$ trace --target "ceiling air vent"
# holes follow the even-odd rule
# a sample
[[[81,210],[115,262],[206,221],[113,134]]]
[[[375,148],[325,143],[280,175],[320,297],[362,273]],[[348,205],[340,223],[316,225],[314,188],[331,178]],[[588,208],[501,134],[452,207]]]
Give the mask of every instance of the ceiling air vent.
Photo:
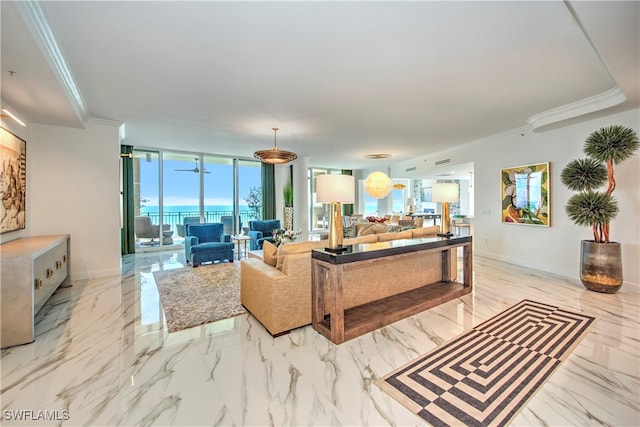
[[[413,167],[405,169],[405,172],[415,171],[416,169],[416,167]]]
[[[445,160],[440,160],[435,162],[436,167],[438,165],[440,165],[445,164],[450,162],[452,160],[448,159],[443,159]]]

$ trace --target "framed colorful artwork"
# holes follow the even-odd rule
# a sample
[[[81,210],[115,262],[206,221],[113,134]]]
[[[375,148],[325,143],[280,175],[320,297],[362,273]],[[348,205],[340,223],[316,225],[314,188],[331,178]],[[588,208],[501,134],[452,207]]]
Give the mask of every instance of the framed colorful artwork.
[[[550,162],[506,168],[501,170],[501,180],[502,222],[510,224],[520,224],[540,226],[550,226],[549,181],[549,172]]]
[[[1,161],[0,168],[0,196],[2,201],[0,209],[0,234],[25,228],[26,206],[26,142],[4,128],[0,127],[0,157]]]

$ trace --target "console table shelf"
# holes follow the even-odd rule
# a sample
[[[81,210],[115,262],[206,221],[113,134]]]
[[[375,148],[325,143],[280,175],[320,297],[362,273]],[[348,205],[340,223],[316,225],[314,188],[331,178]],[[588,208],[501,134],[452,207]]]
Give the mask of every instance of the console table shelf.
[[[313,269],[312,292],[313,296],[312,309],[312,327],[336,344],[341,343],[469,293],[472,291],[471,277],[472,273],[471,236],[463,238],[445,239],[426,239],[416,242],[412,240],[396,243],[387,248],[368,247],[363,245],[345,256],[341,255],[329,255],[324,251],[314,251],[312,255]],[[344,308],[344,288],[350,284],[343,281],[345,271],[351,270],[359,264],[369,265],[373,262],[379,261],[389,262],[415,252],[426,253],[440,253],[439,262],[433,268],[437,268],[442,280],[426,284],[354,307]],[[463,282],[451,280],[450,273],[451,251],[458,247],[463,247]],[[402,274],[392,270],[389,274]],[[385,277],[378,279],[383,282]]]
[[[471,291],[465,288],[464,284],[457,282],[439,282],[396,295],[348,309],[344,311],[344,340],[346,341],[395,322],[469,293]],[[330,315],[325,315],[323,320],[318,326],[324,329],[323,335],[330,334],[331,328]]]

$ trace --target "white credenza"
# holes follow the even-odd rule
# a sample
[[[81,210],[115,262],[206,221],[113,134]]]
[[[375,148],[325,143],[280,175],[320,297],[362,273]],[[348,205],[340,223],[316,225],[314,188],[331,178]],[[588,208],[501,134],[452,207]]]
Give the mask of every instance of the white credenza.
[[[1,267],[1,291],[0,308],[1,312],[0,337],[0,344],[1,348],[34,342],[34,317],[61,284],[69,285],[69,259],[70,235],[45,235],[21,238],[0,245]]]

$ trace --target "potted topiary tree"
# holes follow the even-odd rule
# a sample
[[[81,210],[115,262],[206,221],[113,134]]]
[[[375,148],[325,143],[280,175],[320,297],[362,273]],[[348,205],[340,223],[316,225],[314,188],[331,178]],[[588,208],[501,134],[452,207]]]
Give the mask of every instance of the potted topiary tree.
[[[289,230],[293,229],[293,187],[291,183],[287,183],[283,188],[284,208],[284,219],[283,223],[285,229]]]
[[[564,185],[571,190],[579,192],[570,198],[566,206],[567,216],[579,226],[592,226],[594,240],[582,240],[581,249],[580,280],[586,288],[593,291],[608,293],[616,293],[623,284],[621,247],[619,242],[610,242],[610,222],[618,213],[617,201],[611,195],[616,186],[614,175],[614,166],[633,155],[638,148],[639,142],[636,132],[627,126],[613,125],[592,132],[585,141],[584,150],[586,158],[573,160],[565,166],[561,174],[561,179]],[[604,183],[608,183],[606,191],[597,191]]]

